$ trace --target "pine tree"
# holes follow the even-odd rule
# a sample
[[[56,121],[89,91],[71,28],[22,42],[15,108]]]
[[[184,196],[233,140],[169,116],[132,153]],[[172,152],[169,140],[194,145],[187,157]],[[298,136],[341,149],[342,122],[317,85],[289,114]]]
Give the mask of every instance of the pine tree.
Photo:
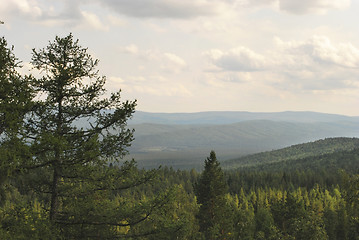
[[[99,75],[97,68],[98,60],[94,60],[70,33],[65,38],[57,37],[45,49],[33,50],[32,65],[42,73],[42,78],[30,80],[30,84],[36,95],[32,100],[31,111],[24,117],[24,130],[20,132],[21,139],[27,140],[25,146],[29,147],[29,155],[17,170],[23,174],[28,189],[36,193],[36,197],[43,203],[48,215],[43,217],[47,218],[55,228],[59,230],[65,239],[81,239],[91,237],[107,237],[122,236],[129,233],[122,230],[147,220],[154,210],[169,201],[165,194],[156,199],[128,204],[118,202],[115,197],[121,192],[147,182],[154,177],[155,171],[138,171],[134,161],[124,163],[121,167],[115,168],[108,167],[109,162],[118,162],[127,152],[126,148],[130,145],[133,138],[133,131],[126,127],[127,120],[132,116],[137,101],[121,101],[120,91],[111,94],[108,98],[104,97],[106,93],[105,86],[106,78]],[[137,235],[145,234],[138,231]]]
[[[22,130],[24,115],[30,110],[31,106],[32,91],[29,85],[29,76],[22,77],[17,70],[21,64],[15,56],[13,52],[14,47],[8,47],[6,39],[2,37],[0,40],[0,186],[17,168],[21,163],[21,161],[27,152],[27,147],[19,136],[19,132]]]
[[[228,190],[228,187],[225,181],[223,172],[217,159],[214,151],[211,151],[210,156],[205,161],[205,165],[204,170],[200,177],[195,189],[197,197],[197,201],[200,206],[198,217],[201,232],[204,233],[206,239],[228,239],[233,230],[232,211],[227,203],[225,196]]]
[[[60,217],[59,213],[62,202],[63,196],[69,194],[69,185],[82,182],[86,179],[93,181],[92,177],[96,168],[104,167],[107,163],[107,157],[111,157],[115,160],[125,154],[125,147],[129,146],[132,139],[132,131],[125,128],[127,119],[133,114],[136,102],[120,102],[120,91],[114,93],[108,98],[103,97],[106,91],[104,87],[106,78],[99,75],[96,69],[98,62],[89,55],[86,48],[82,48],[73,38],[72,34],[62,38],[58,37],[44,49],[38,50],[33,49],[32,65],[42,73],[44,77],[31,81],[38,98],[34,102],[34,107],[27,119],[26,130],[26,136],[32,149],[32,156],[25,168],[29,169],[44,168],[48,176],[41,190],[49,194],[50,210],[50,219],[55,222]]]
[[[182,195],[181,203],[186,196],[182,192],[173,190],[161,191],[147,195],[140,191],[140,184],[148,187],[157,174],[156,170],[146,171],[137,169],[135,161],[120,163],[133,139],[133,131],[127,128],[126,123],[133,113],[137,101],[120,101],[120,90],[106,98],[105,83],[106,77],[100,76],[96,68],[99,61],[93,59],[71,34],[63,38],[57,37],[45,49],[33,50],[32,65],[42,73],[42,78],[22,77],[14,70],[17,66],[16,59],[10,49],[6,49],[6,41],[1,40],[0,51],[0,94],[0,161],[0,239],[11,239],[33,238],[60,239],[120,239],[124,238],[135,239],[155,239],[165,234],[169,236],[182,235],[184,239],[194,231],[193,211],[175,200]],[[10,180],[5,189],[2,185],[4,176],[13,174]]]

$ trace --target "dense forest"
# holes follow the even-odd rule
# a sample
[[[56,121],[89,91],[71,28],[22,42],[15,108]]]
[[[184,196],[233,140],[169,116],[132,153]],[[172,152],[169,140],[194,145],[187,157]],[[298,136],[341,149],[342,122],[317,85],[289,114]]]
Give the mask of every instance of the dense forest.
[[[166,167],[149,170],[138,169],[135,161],[121,161],[133,139],[133,130],[127,128],[127,122],[135,111],[136,101],[122,101],[120,91],[107,95],[105,87],[106,77],[99,75],[97,68],[98,60],[93,59],[71,34],[63,38],[58,37],[45,48],[33,51],[32,64],[42,77],[19,74],[18,69],[21,64],[3,37],[0,41],[0,239],[341,239],[359,239],[359,151],[358,138],[337,138],[291,147],[280,151],[251,156],[223,164],[229,170],[223,170],[213,150],[208,157],[204,156],[204,168],[202,172],[178,170]],[[85,119],[88,124],[79,126],[78,122]]]

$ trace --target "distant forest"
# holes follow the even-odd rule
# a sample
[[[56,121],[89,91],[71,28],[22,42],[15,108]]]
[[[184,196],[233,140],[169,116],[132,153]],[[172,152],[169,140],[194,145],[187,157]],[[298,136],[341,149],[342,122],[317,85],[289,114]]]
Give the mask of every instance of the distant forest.
[[[197,239],[201,240],[238,239],[359,239],[359,146],[357,138],[331,138],[278,150],[248,156],[223,163],[224,171],[214,151],[203,157],[203,171],[189,170],[176,170],[166,166],[148,170],[138,168],[135,161],[122,161],[133,139],[133,131],[127,128],[127,122],[135,112],[136,101],[122,101],[120,91],[107,95],[105,86],[106,78],[100,75],[97,69],[98,60],[92,58],[70,33],[67,37],[57,37],[43,49],[34,49],[32,53],[32,64],[43,76],[38,78],[32,75],[22,75],[17,71],[21,64],[3,37],[0,41],[0,239]],[[85,119],[91,119],[84,125],[77,124]]]

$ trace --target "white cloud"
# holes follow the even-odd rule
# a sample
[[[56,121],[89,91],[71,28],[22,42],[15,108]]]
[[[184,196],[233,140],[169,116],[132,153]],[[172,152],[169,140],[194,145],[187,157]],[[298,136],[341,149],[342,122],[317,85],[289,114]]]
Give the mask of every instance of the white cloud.
[[[172,53],[164,53],[164,56],[171,62],[177,65],[181,66],[185,66],[187,65],[185,61],[183,59]]]
[[[12,1],[6,0],[0,0],[0,12],[2,16],[9,16],[9,17],[18,15],[26,17],[33,18],[32,19],[40,17],[43,15],[43,12],[37,1],[33,0],[10,0]]]
[[[321,64],[327,64],[339,67],[350,68],[359,68],[359,49],[355,47],[350,43],[342,43],[335,45],[331,42],[329,38],[325,36],[315,36],[305,41],[292,41],[284,42],[277,38],[276,41],[279,46],[284,49],[289,56],[293,56],[303,58],[304,57],[314,62]]]
[[[99,10],[105,6],[109,10],[125,16],[140,18],[155,18],[186,19],[190,19],[202,16],[211,16],[223,13],[230,1],[212,0],[142,0],[77,0],[78,1],[66,0],[59,1],[53,0],[0,0],[0,11],[1,15],[10,17],[19,16],[32,20],[36,20],[46,25],[57,25],[67,23],[71,20],[71,24],[77,25],[79,20],[83,18],[92,20],[92,25],[96,26],[96,29],[103,29],[93,15],[95,13],[90,13],[89,9],[95,9]],[[107,21],[114,26],[124,26],[124,21],[116,15],[108,14]],[[159,31],[164,31],[160,26],[152,26]]]
[[[123,78],[121,77],[110,77],[108,84],[111,89],[118,89],[122,88],[126,89],[126,92],[135,93],[135,95],[140,96],[144,94],[160,97],[175,97],[173,96],[181,97],[185,97],[192,96],[191,91],[185,86],[181,83],[178,83],[170,81],[163,76],[159,75],[154,75],[150,76],[128,76]]]
[[[143,50],[139,49],[137,45],[133,44],[124,47],[120,47],[120,52],[134,55],[145,61],[148,66],[153,65],[151,70],[157,69],[170,74],[179,73],[185,70],[188,66],[185,60],[179,56],[173,53],[167,52],[163,52],[157,49],[151,49]]]
[[[351,0],[299,0],[301,1],[295,0],[279,0],[279,5],[280,9],[291,13],[298,14],[305,14],[309,13],[320,14],[324,14],[333,9],[343,9],[348,8],[351,4]]]
[[[183,59],[176,55],[172,53],[164,53],[163,56],[162,60],[163,64],[162,65],[162,69],[168,72],[173,73],[178,73],[186,68],[187,64]]]
[[[111,76],[113,77],[109,77],[109,82],[115,84],[121,84],[125,82],[121,77],[117,77]]]
[[[359,62],[359,49],[354,46],[350,43],[332,43],[328,37],[322,36],[314,36],[304,41],[283,41],[277,37],[275,40],[276,44],[271,51],[266,51],[264,55],[257,53],[246,47],[240,47],[226,51],[215,49],[205,52],[205,56],[210,59],[213,66],[208,73],[215,77],[216,80],[223,82],[248,83],[253,81],[287,91],[296,91],[300,90],[305,91],[339,89],[352,88],[358,86]]]
[[[107,17],[107,21],[112,25],[114,26],[121,27],[126,25],[126,21],[119,17],[114,15],[108,15]]]
[[[8,19],[13,18],[21,19],[22,18],[31,22],[34,23],[49,27],[62,26],[73,28],[78,28],[102,31],[109,31],[109,25],[117,26],[121,25],[120,19],[111,15],[106,18],[107,23],[103,22],[97,12],[82,9],[83,7],[88,5],[86,1],[80,1],[64,0],[59,2],[55,1],[37,0],[0,0],[0,14],[7,17]]]
[[[110,28],[103,23],[102,22],[96,14],[86,11],[81,11],[82,19],[81,24],[79,24],[79,28],[80,27],[88,28],[93,30],[108,31],[109,29]]]
[[[129,45],[124,47],[120,47],[120,52],[129,54],[133,54],[135,55],[139,53],[139,50],[137,46],[138,45],[132,44]]]
[[[279,4],[279,0],[241,0],[243,1],[239,1],[239,5],[242,6],[258,7],[263,6],[270,6],[274,7],[278,5]]]
[[[222,84],[227,83],[248,83],[254,80],[254,77],[255,73],[253,72],[215,72],[211,74],[211,77],[209,76],[206,77],[206,82],[204,83],[214,86],[223,87],[226,86]]]
[[[245,72],[258,71],[265,70],[263,69],[267,68],[269,63],[264,56],[256,53],[250,49],[242,46],[241,47],[235,48],[225,52],[217,49],[214,49],[204,53],[212,62],[216,66],[224,70],[231,71]]]
[[[282,84],[278,84],[277,87],[281,87],[308,90],[325,90],[351,88],[356,85],[352,82],[358,82],[359,66],[359,49],[355,47],[350,43],[345,43],[333,44],[328,37],[322,36],[315,36],[305,41],[283,41],[277,38],[276,41],[278,48],[275,56],[278,60],[276,68],[272,70],[278,73],[283,81]]]
[[[243,6],[256,7],[271,6],[269,7],[294,14],[324,14],[331,10],[337,9],[340,10],[348,8],[351,4],[351,0],[243,0],[238,2],[241,7]]]
[[[191,18],[200,16],[211,15],[218,13],[219,9],[224,5],[221,0],[184,0],[180,1],[176,0],[130,0],[132,1],[124,0],[98,0],[98,2],[107,6],[121,14],[134,17],[145,18]]]

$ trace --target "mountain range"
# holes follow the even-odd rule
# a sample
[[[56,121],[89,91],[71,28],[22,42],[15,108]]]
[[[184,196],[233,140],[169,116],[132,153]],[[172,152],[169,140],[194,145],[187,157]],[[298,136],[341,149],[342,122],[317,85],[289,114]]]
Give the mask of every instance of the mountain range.
[[[232,112],[173,113],[159,113],[137,112],[129,122],[129,127],[135,129],[135,139],[129,150],[130,154],[127,159],[134,158],[138,163],[139,167],[152,168],[161,165],[165,165],[183,169],[195,168],[200,169],[204,160],[211,150],[215,150],[218,158],[222,161],[239,157],[250,154],[277,149],[325,138],[340,137],[359,137],[359,117],[354,117],[313,112],[290,112],[268,113]]]
[[[329,122],[350,121],[359,122],[359,116],[347,116],[343,115],[322,113],[306,111],[296,111],[274,112],[257,112],[235,111],[215,111],[207,112],[185,113],[155,113],[139,111],[136,111],[133,118],[129,122],[129,124],[133,124],[150,123],[171,125],[176,124],[184,125],[185,124],[207,124],[216,125],[236,123],[244,121],[257,120],[285,121],[294,122]]]

